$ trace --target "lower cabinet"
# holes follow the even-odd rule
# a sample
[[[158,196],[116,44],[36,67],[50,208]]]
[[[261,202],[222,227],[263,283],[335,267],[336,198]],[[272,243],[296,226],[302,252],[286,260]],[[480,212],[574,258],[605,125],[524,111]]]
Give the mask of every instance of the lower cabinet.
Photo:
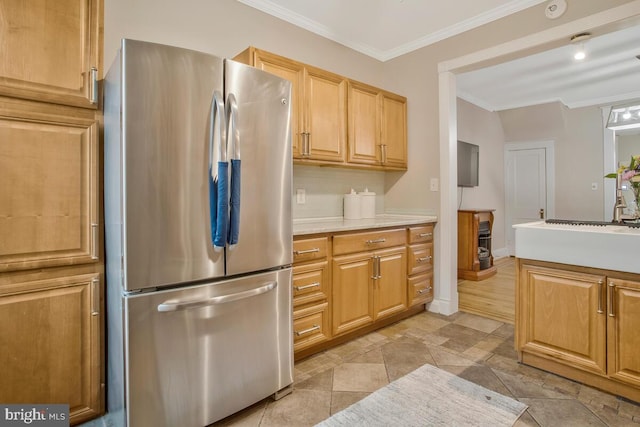
[[[102,403],[103,383],[101,330],[102,326],[101,277],[98,273],[33,280],[0,287],[0,365],[3,371],[0,387],[0,402],[31,404],[64,403],[69,405],[71,426],[93,418],[103,412]]]
[[[408,231],[408,254],[407,271],[408,277],[407,281],[408,301],[409,306],[419,305],[432,301],[434,296],[433,277],[433,224],[410,227]]]
[[[640,358],[637,353],[640,346],[640,280],[629,280],[630,274],[527,260],[518,260],[516,299],[516,348],[523,363],[539,367],[638,401],[640,397]]]
[[[636,281],[626,280],[609,277],[607,284],[608,301],[607,314],[607,372],[610,377],[640,388],[640,278]]]
[[[424,310],[424,305],[433,299],[433,223],[411,226],[361,230],[357,232],[337,232],[294,237],[293,299],[294,337],[294,356],[297,360]]]
[[[370,324],[376,320],[405,310],[407,306],[406,281],[406,250],[403,246],[389,249],[334,257],[332,265],[333,289],[333,334],[338,335],[361,327]]]

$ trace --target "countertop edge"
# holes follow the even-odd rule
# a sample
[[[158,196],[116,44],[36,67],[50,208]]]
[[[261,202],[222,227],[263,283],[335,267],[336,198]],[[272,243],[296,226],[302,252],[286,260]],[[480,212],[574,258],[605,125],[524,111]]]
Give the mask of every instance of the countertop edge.
[[[293,235],[297,236],[313,234],[360,230],[380,228],[396,226],[403,226],[427,223],[433,223],[437,222],[437,217],[430,215],[392,215],[387,214],[374,217],[376,218],[355,220],[346,220],[341,217],[325,218],[313,218],[297,219],[293,221]]]

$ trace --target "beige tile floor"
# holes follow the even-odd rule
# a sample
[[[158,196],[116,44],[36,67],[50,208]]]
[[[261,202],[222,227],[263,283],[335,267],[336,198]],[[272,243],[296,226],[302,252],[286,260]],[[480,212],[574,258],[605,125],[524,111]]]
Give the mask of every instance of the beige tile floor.
[[[523,402],[530,407],[516,423],[517,427],[530,426],[640,426],[640,405],[540,370],[517,363],[513,343],[513,325],[462,312],[447,316],[424,312],[395,324],[296,363],[294,389],[293,393],[277,401],[266,399],[239,413],[217,423],[213,426],[312,426],[396,379],[427,363],[437,366],[470,381]],[[398,420],[398,426],[402,426],[402,420]]]

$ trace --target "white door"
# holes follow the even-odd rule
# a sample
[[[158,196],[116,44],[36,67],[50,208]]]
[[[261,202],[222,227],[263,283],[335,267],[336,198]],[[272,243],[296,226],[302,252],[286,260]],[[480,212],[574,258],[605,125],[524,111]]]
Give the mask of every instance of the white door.
[[[548,161],[553,152],[553,146],[548,143],[529,143],[525,144],[507,144],[505,151],[505,207],[507,247],[510,255],[515,255],[515,233],[512,226],[516,224],[535,221],[549,217],[553,210],[549,202],[553,178],[552,169]]]

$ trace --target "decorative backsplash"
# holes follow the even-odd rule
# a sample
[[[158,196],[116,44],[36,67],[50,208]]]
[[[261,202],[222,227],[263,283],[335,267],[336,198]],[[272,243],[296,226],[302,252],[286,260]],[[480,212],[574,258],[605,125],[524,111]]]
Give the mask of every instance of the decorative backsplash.
[[[351,188],[358,192],[364,191],[366,187],[371,192],[376,192],[376,214],[384,214],[384,193],[385,173],[376,171],[364,171],[349,169],[326,167],[294,165],[293,170],[293,190],[292,199],[294,219],[310,218],[343,217],[343,195],[350,192]],[[296,189],[305,189],[305,204],[297,204],[296,199]]]

